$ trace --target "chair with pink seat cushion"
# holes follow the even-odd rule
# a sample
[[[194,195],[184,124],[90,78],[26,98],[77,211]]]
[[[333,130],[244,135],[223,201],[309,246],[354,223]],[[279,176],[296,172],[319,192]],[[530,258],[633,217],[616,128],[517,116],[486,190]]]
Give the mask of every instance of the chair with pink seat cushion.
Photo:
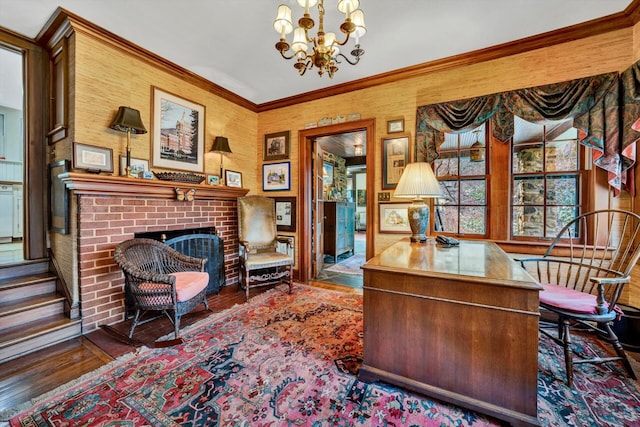
[[[570,387],[573,383],[573,365],[583,363],[600,363],[621,361],[630,377],[637,378],[624,350],[612,328],[613,323],[622,313],[617,304],[625,285],[630,281],[630,275],[640,256],[640,216],[630,212],[619,210],[600,210],[583,214],[569,221],[556,236],[543,257],[518,260],[527,271],[540,281],[543,286],[540,296],[540,306],[543,317],[550,315],[558,320],[553,322],[540,322],[540,331],[564,348],[567,382]],[[572,348],[571,329],[576,325],[611,344],[616,356],[602,357],[579,354],[577,350]]]
[[[161,311],[173,322],[175,339],[179,339],[180,320],[183,315],[191,311],[201,304],[207,309],[206,291],[210,276],[204,270],[206,259],[195,258],[182,254],[165,244],[155,240],[143,238],[135,238],[120,243],[116,248],[114,254],[114,260],[123,270],[125,277],[125,283],[134,300],[136,313],[128,338],[131,338],[137,325],[141,324],[141,314],[145,311]]]

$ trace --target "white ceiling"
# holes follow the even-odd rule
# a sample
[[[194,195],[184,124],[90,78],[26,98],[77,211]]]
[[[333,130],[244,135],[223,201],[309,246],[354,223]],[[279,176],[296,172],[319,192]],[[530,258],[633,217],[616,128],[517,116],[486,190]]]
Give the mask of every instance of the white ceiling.
[[[39,33],[58,5],[257,104],[263,103],[398,69],[524,38],[623,11],[632,0],[361,0],[360,7],[364,12],[368,32],[361,40],[361,46],[366,52],[358,65],[353,66],[343,63],[333,79],[318,76],[313,69],[301,78],[293,68],[293,62],[282,59],[274,47],[279,37],[272,25],[278,4],[285,3],[292,7],[294,21],[301,17],[300,8],[294,0],[0,0],[0,26],[32,38]],[[326,0],[325,31],[336,31],[344,18],[336,9],[337,0]],[[351,44],[341,50],[345,53],[353,49]],[[312,17],[317,18],[317,11],[312,11]]]

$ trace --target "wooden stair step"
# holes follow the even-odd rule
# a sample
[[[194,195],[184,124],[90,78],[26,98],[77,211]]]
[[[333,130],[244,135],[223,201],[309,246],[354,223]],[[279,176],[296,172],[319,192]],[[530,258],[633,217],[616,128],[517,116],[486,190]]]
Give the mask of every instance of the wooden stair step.
[[[19,300],[0,303],[0,331],[20,324],[28,323],[33,320],[48,317],[57,314],[62,314],[64,311],[64,297],[53,293],[52,294],[40,295],[24,298]]]
[[[8,328],[0,332],[0,363],[13,359],[20,356],[81,335],[81,319],[72,320],[68,318],[63,314],[58,314],[27,323]]]
[[[57,277],[49,272],[41,273],[18,277],[14,277],[0,280],[0,295],[3,302],[15,301],[24,298],[25,293],[31,296],[55,293],[56,289],[56,283]],[[28,291],[25,291],[25,287],[29,287]]]
[[[30,275],[40,273],[45,273],[49,271],[49,259],[38,259],[36,260],[27,260],[14,264],[0,266],[0,280]]]

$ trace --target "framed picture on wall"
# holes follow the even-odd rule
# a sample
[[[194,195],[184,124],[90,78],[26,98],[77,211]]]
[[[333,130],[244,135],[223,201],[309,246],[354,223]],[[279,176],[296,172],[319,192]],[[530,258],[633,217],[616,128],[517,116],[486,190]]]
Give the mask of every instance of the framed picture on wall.
[[[392,202],[388,203],[379,203],[379,233],[411,233],[408,215],[408,208],[411,203],[397,203]]]
[[[288,159],[290,151],[290,130],[276,133],[265,134],[264,139],[263,156],[263,160],[267,161],[276,160]]]
[[[333,185],[334,179],[334,168],[333,164],[324,161],[323,166],[323,180],[325,185]]]
[[[274,197],[275,203],[277,232],[278,231],[296,232],[296,197]]]
[[[387,132],[390,133],[397,133],[404,132],[404,119],[400,118],[400,119],[389,120],[387,123]]]
[[[200,172],[204,171],[204,163],[205,107],[201,105],[153,87],[153,92],[152,110],[153,114],[152,149],[152,166],[173,169]]]
[[[400,137],[386,138],[382,138],[382,189],[395,189],[399,181],[405,166],[410,162],[409,149],[409,135]]]
[[[290,162],[263,164],[263,191],[273,191],[290,190],[291,183],[290,180]]]

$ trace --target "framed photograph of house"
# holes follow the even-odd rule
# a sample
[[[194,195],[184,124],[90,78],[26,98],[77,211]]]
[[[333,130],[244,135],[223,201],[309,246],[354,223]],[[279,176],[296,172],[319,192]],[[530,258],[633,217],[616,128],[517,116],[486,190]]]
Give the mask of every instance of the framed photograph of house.
[[[184,170],[196,172],[204,172],[204,163],[205,107],[161,90],[153,86],[152,97],[152,166],[178,170]]]
[[[69,170],[69,160],[60,160],[49,165],[49,204],[50,208],[49,221],[49,229],[60,234],[69,234],[69,200],[68,191],[64,184],[57,176]]]
[[[145,171],[149,171],[149,164],[148,160],[134,158],[130,158],[131,175],[142,178]],[[120,175],[126,175],[126,156],[120,155]]]
[[[263,160],[267,161],[288,159],[290,154],[290,130],[276,133],[265,134],[264,139],[263,156]]]
[[[395,133],[404,132],[404,119],[400,118],[400,119],[389,120],[387,123],[387,132],[390,133]]]
[[[277,231],[296,232],[296,197],[274,197],[275,203]]]
[[[242,188],[242,176],[241,172],[238,172],[230,170],[225,170],[225,178],[226,186],[240,188]]]
[[[408,207],[411,203],[396,203],[393,202],[389,203],[379,203],[379,233],[411,233],[408,215]]]
[[[290,162],[283,162],[279,163],[263,164],[263,191],[277,191],[290,190],[291,185],[290,178]]]
[[[409,147],[409,135],[405,136],[390,138],[382,138],[382,189],[395,189],[399,181],[405,166],[410,162]]]
[[[73,145],[73,169],[83,169],[93,173],[108,172],[113,172],[113,154],[112,149],[108,148],[100,147],[74,142]]]

